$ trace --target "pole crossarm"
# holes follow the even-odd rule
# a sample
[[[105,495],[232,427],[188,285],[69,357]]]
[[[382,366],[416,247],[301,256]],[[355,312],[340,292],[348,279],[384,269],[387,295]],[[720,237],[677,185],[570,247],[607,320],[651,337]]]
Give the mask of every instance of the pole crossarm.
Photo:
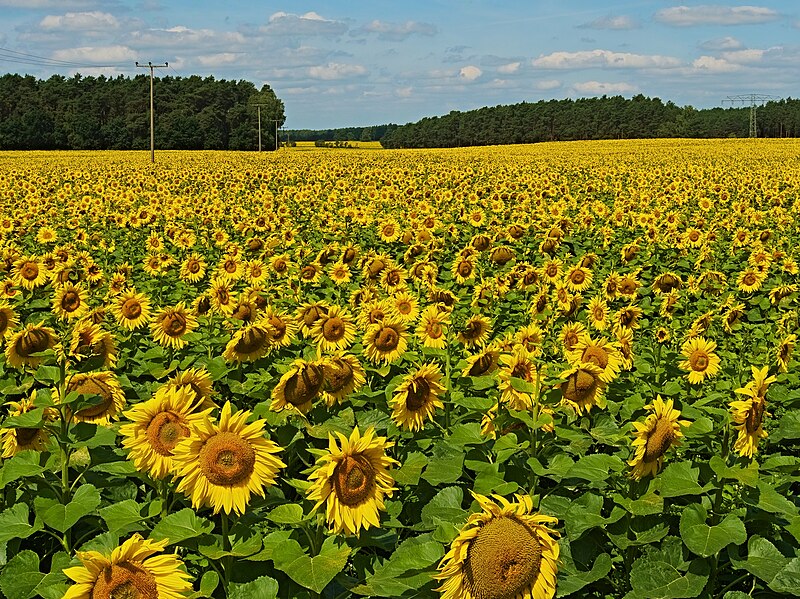
[[[729,103],[732,105],[741,104],[750,106],[749,138],[757,138],[757,108],[772,100],[779,99],[775,96],[766,94],[749,93],[749,94],[728,95],[722,102],[724,104]]]
[[[262,150],[261,137],[261,107],[271,106],[270,104],[262,103],[254,103],[248,105],[252,106],[257,107],[258,111],[258,151],[261,152]],[[275,150],[278,151],[278,124],[280,121],[280,119],[265,119],[275,123]]]
[[[169,66],[167,61],[162,65],[154,65],[151,61],[146,64],[141,64],[137,61],[134,65],[138,68],[150,68],[150,137],[151,159],[151,163],[155,163],[154,154],[154,100],[153,91],[154,69],[159,68],[166,68]]]

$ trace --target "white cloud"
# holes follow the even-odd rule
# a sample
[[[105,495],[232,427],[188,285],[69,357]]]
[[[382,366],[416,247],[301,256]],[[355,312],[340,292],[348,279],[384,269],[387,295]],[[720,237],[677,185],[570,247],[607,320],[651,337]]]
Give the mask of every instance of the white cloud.
[[[601,67],[612,68],[674,68],[679,66],[680,62],[677,58],[659,55],[647,55],[628,53],[622,53],[599,49],[589,51],[567,52],[556,52],[546,55],[542,55],[532,61],[535,67],[550,69],[572,69]]]
[[[308,12],[300,15],[279,11],[271,15],[267,25],[261,27],[261,31],[273,35],[299,36],[310,35],[319,35],[338,36],[343,34],[348,30],[348,26],[343,22],[324,18],[316,12]]]
[[[512,74],[517,72],[521,66],[521,62],[518,61],[506,64],[505,64],[498,67],[497,69],[499,73],[508,74]]]
[[[396,96],[403,98],[408,98],[412,96],[413,92],[413,87],[408,86],[406,87],[401,87],[396,90]]]
[[[765,50],[759,49],[744,49],[734,51],[724,52],[721,57],[730,62],[738,64],[751,64],[760,62],[764,58]]]
[[[588,82],[577,83],[573,85],[573,90],[581,94],[594,95],[605,95],[612,94],[616,95],[632,93],[638,91],[636,87],[630,84],[622,82],[614,83],[594,81],[586,81]]]
[[[725,36],[725,37],[708,40],[700,44],[701,49],[712,51],[735,50],[742,48],[743,46],[742,42],[735,38],[730,36]]]
[[[579,26],[582,28],[597,29],[606,30],[624,30],[633,29],[639,27],[638,23],[628,16],[619,15],[621,16],[611,16],[601,17]]]
[[[135,53],[131,48],[121,45],[116,45],[112,46],[89,46],[56,50],[53,54],[51,58],[62,61],[93,63],[102,63],[130,61],[134,61],[136,57]]]
[[[143,31],[133,31],[129,38],[140,46],[177,47],[184,49],[194,47],[201,51],[208,51],[215,46],[223,46],[219,49],[229,50],[233,46],[246,44],[247,40],[242,33],[231,31],[217,31],[209,29],[193,29],[180,25],[164,29],[150,29]]]
[[[710,56],[702,56],[693,61],[692,66],[694,70],[710,73],[727,73],[739,70],[742,66],[731,63],[727,60]]]
[[[390,41],[402,41],[414,34],[425,36],[432,36],[437,33],[437,29],[435,25],[410,20],[403,23],[395,23],[377,20],[373,20],[362,28],[363,32],[377,34],[378,38]]]
[[[197,56],[197,62],[201,65],[207,67],[216,67],[234,63],[242,55],[235,53],[229,53],[220,53],[208,55],[203,55]]]
[[[88,31],[115,29],[119,27],[119,22],[112,14],[98,11],[93,11],[89,12],[68,12],[63,15],[48,15],[43,18],[39,24],[41,28],[47,30]]]
[[[562,85],[561,81],[552,79],[550,80],[543,80],[537,81],[534,85],[535,88],[539,90],[550,90],[559,88]]]
[[[768,7],[748,6],[698,5],[700,6],[679,6],[662,9],[656,13],[656,20],[669,25],[678,26],[713,25],[733,25],[763,23],[775,20],[780,17],[779,13]]]
[[[323,80],[337,80],[367,74],[366,68],[361,65],[354,64],[332,63],[314,66],[308,69],[308,73],[311,78]]]
[[[0,7],[25,8],[31,9],[52,8],[76,8],[85,7],[94,3],[90,0],[0,0]]]
[[[467,65],[469,66],[462,67],[459,72],[459,77],[464,80],[469,81],[474,81],[482,75],[482,70],[474,65]]]

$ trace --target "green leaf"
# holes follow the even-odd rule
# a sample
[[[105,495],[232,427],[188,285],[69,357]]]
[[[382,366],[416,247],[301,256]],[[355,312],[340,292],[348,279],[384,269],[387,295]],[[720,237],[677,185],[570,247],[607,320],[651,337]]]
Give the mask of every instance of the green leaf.
[[[253,555],[246,557],[247,560],[254,561],[265,561],[272,560],[272,556],[275,549],[279,545],[290,538],[292,531],[290,530],[278,530],[270,533],[263,538],[263,547],[261,551]]]
[[[800,558],[793,558],[775,577],[769,585],[773,591],[780,593],[792,594],[796,596],[800,587]]]
[[[614,494],[613,498],[616,503],[632,514],[638,516],[657,514],[663,512],[664,506],[664,498],[652,492],[648,493],[635,500],[623,496],[619,494]]]
[[[27,477],[36,477],[46,470],[39,465],[42,454],[34,450],[25,450],[18,453],[11,458],[6,460],[0,473],[0,488],[20,478]]]
[[[604,524],[606,520],[601,514],[604,501],[601,496],[588,491],[572,502],[564,519],[566,526],[567,534],[570,540],[575,541],[586,531],[590,529]]]
[[[770,434],[772,442],[777,442],[786,439],[800,439],[800,410],[787,410],[780,419],[776,432]]]
[[[695,495],[702,494],[705,490],[698,484],[699,468],[692,468],[690,462],[686,461],[681,461],[669,464],[659,477],[660,485],[660,494],[664,497],[678,497],[688,495]]]
[[[456,482],[461,477],[464,460],[464,453],[461,448],[456,448],[446,442],[439,442],[434,447],[433,454],[423,475],[422,478],[434,486],[441,484],[448,484]]]
[[[190,508],[185,508],[177,512],[170,514],[156,524],[149,537],[155,540],[168,539],[170,545],[182,543],[183,541],[203,535],[211,533],[214,528],[214,524],[205,518],[199,516]]]
[[[623,470],[625,466],[623,461],[619,457],[605,454],[593,454],[581,457],[566,473],[565,478],[579,478],[593,482],[606,481],[612,472],[619,472]]]
[[[759,480],[756,488],[747,488],[742,494],[742,498],[744,502],[757,507],[767,512],[790,516],[794,516],[798,514],[798,509],[794,503],[779,493],[767,482],[763,480]]]
[[[37,429],[42,428],[44,421],[44,408],[35,408],[35,409],[16,416],[10,416],[3,421],[3,428],[24,428]]]
[[[229,599],[276,599],[279,588],[278,582],[274,579],[268,576],[262,576],[252,581],[241,584],[232,583],[228,595]]]
[[[101,502],[99,491],[92,485],[86,484],[80,486],[69,503],[64,505],[54,499],[40,498],[34,498],[34,504],[37,516],[48,526],[62,533],[69,529],[83,517],[95,511]]]
[[[604,553],[596,557],[593,565],[589,571],[578,570],[573,563],[560,568],[558,573],[559,577],[556,597],[562,597],[567,596],[580,590],[586,586],[607,576],[611,569],[612,565],[611,557],[608,554]]]
[[[626,595],[626,599],[677,599],[697,597],[703,590],[708,579],[709,567],[705,560],[700,559],[692,561],[685,574],[678,570],[675,565],[658,558],[654,553],[637,559],[632,566],[630,577],[632,592]]]
[[[276,568],[282,571],[299,584],[320,594],[330,582],[346,565],[351,549],[346,545],[336,546],[336,537],[329,537],[325,540],[318,556],[310,557],[296,540],[290,539],[280,544],[273,552],[273,562]]]
[[[0,543],[4,543],[15,538],[23,539],[28,537],[42,528],[41,524],[37,519],[32,526],[29,522],[29,509],[27,504],[23,503],[18,503],[0,514]]]
[[[724,460],[720,457],[715,455],[711,457],[709,464],[712,469],[720,479],[729,479],[736,480],[747,486],[751,487],[756,485],[758,481],[758,464],[754,461],[746,468],[736,466],[732,467],[728,467]]]
[[[52,589],[63,595],[62,584],[66,577],[61,573],[60,568],[66,565],[68,558],[64,559],[65,554],[59,553],[53,557],[54,571],[46,575],[39,571],[39,556],[31,550],[23,550],[12,558],[4,567],[0,576],[0,589],[6,599],[28,599],[40,596],[51,597],[54,593],[48,591]]]
[[[350,590],[357,594],[381,597],[398,597],[410,590],[417,591],[425,585],[433,582],[431,577],[434,567],[444,554],[444,550],[441,544],[433,540],[429,533],[408,539],[399,545],[387,561],[376,567],[374,573],[366,579],[365,583]]]
[[[423,469],[428,463],[428,459],[423,453],[417,452],[413,452],[408,454],[401,468],[392,472],[392,474],[397,484],[411,486],[417,486]]]
[[[219,575],[213,570],[204,573],[200,581],[198,597],[211,597],[214,591],[217,587],[219,583]]]
[[[733,566],[738,569],[743,569],[770,585],[781,570],[788,565],[791,560],[783,555],[770,541],[754,534],[748,541],[748,554],[746,560],[731,559]]]
[[[451,428],[452,434],[446,438],[448,442],[457,447],[462,447],[466,445],[480,445],[488,440],[481,435],[481,430],[480,423],[476,422],[465,424],[459,424],[455,425]]]
[[[266,517],[273,522],[279,524],[296,524],[303,520],[303,508],[298,504],[294,503],[290,503],[278,506],[269,512]]]
[[[106,524],[109,532],[116,532],[124,530],[124,534],[144,528],[140,524],[144,519],[140,514],[140,506],[135,500],[129,499],[121,502],[112,504],[99,510],[99,514]]]
[[[684,507],[680,521],[680,534],[687,548],[694,553],[703,557],[708,557],[714,555],[731,543],[740,544],[745,543],[747,536],[744,525],[738,517],[729,514],[718,525],[710,526],[706,525],[707,514],[706,509],[699,503]]]
[[[421,516],[423,526],[428,529],[433,529],[437,527],[440,522],[454,523],[462,521],[466,519],[466,512],[461,506],[463,499],[463,492],[461,488],[457,487],[447,487],[438,492],[422,509]]]

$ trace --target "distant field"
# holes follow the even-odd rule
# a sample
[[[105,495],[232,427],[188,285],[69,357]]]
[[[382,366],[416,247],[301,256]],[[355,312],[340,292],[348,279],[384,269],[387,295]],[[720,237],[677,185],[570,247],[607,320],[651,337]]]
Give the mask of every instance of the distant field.
[[[347,141],[345,143],[352,147],[363,149],[382,149],[380,142],[376,141],[367,142],[359,141]],[[289,149],[294,150],[323,149],[326,148],[316,148],[315,142],[303,141],[298,141],[296,147]],[[341,148],[332,148],[336,150]]]
[[[447,150],[383,150],[373,141],[351,151],[315,148],[311,141],[277,152],[165,152],[116,152],[0,152],[0,393],[6,403],[1,416],[0,588],[7,597],[61,597],[81,572],[77,558],[125,544],[131,563],[150,558],[180,590],[184,576],[203,597],[467,597],[451,590],[477,589],[470,597],[796,597],[800,555],[800,374],[796,351],[800,278],[800,144],[794,141],[708,140],[578,142]],[[146,571],[108,566],[120,593],[150,588]]]

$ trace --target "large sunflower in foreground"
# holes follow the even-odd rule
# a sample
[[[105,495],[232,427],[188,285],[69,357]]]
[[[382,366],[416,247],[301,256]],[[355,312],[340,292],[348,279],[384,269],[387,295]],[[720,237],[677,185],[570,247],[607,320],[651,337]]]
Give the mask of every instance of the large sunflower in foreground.
[[[776,380],[776,376],[768,376],[769,367],[758,368],[753,365],[752,369],[753,379],[745,387],[735,390],[736,393],[746,396],[746,399],[731,401],[729,406],[738,434],[737,438],[734,444],[734,449],[741,456],[751,458],[756,453],[759,440],[768,436],[763,427],[763,418],[767,416],[765,395],[770,384]]]
[[[442,373],[438,365],[431,363],[423,366],[413,373],[406,375],[401,383],[395,390],[391,403],[393,411],[392,418],[397,425],[408,430],[415,431],[423,428],[426,420],[433,419],[436,409],[445,408],[440,398],[446,389],[441,383]]]
[[[680,428],[690,426],[691,422],[679,419],[681,415],[679,410],[673,409],[673,401],[670,399],[665,402],[658,396],[652,403],[644,407],[651,411],[644,422],[633,422],[635,438],[632,443],[634,455],[628,463],[633,469],[631,476],[637,480],[649,475],[655,476],[660,469],[666,452],[671,448],[680,444],[680,438],[684,436]]]
[[[719,370],[720,358],[714,351],[716,348],[716,343],[712,341],[708,341],[702,337],[695,337],[686,341],[682,346],[681,351],[686,360],[682,361],[679,366],[684,370],[688,371],[688,379],[691,384],[701,383],[705,378],[709,378],[717,374]]]
[[[155,479],[162,479],[173,471],[173,450],[180,441],[189,436],[193,428],[199,425],[210,410],[199,413],[191,413],[198,398],[188,385],[158,393],[151,399],[136,405],[124,414],[132,422],[121,426],[119,431],[123,438],[122,445],[131,450],[127,457],[132,460],[138,471],[146,471]]]
[[[64,595],[64,599],[109,599],[116,598],[159,599],[180,599],[193,589],[180,558],[175,554],[169,553],[157,556],[154,554],[163,552],[168,542],[167,538],[161,541],[144,539],[137,533],[107,555],[94,551],[76,553],[83,565],[64,569],[64,574],[77,584],[72,585]]]
[[[375,436],[374,428],[370,427],[362,436],[356,427],[349,438],[338,432],[339,442],[330,434],[328,452],[317,459],[316,468],[310,476],[312,484],[307,491],[309,500],[316,501],[315,509],[326,503],[326,520],[333,532],[358,535],[361,529],[380,526],[379,511],[384,511],[384,496],[392,496],[394,480],[388,470],[399,462],[385,454],[385,450],[395,445],[384,437]]]
[[[516,495],[516,502],[510,502],[497,494],[493,496],[495,500],[472,493],[483,511],[471,514],[438,567],[441,572],[434,577],[444,582],[437,590],[442,593],[442,599],[551,599],[555,594],[559,546],[553,535],[559,534],[547,527],[558,522],[556,518],[534,513],[532,499],[527,496]]]
[[[215,514],[219,512],[243,514],[252,494],[265,495],[264,487],[275,483],[277,471],[286,466],[276,455],[282,448],[264,436],[265,419],[245,424],[251,412],[244,410],[232,413],[231,402],[226,402],[221,411],[219,424],[213,423],[206,413],[189,437],[181,441],[172,451],[175,471],[180,478],[177,490],[190,496],[193,508],[210,506]]]

